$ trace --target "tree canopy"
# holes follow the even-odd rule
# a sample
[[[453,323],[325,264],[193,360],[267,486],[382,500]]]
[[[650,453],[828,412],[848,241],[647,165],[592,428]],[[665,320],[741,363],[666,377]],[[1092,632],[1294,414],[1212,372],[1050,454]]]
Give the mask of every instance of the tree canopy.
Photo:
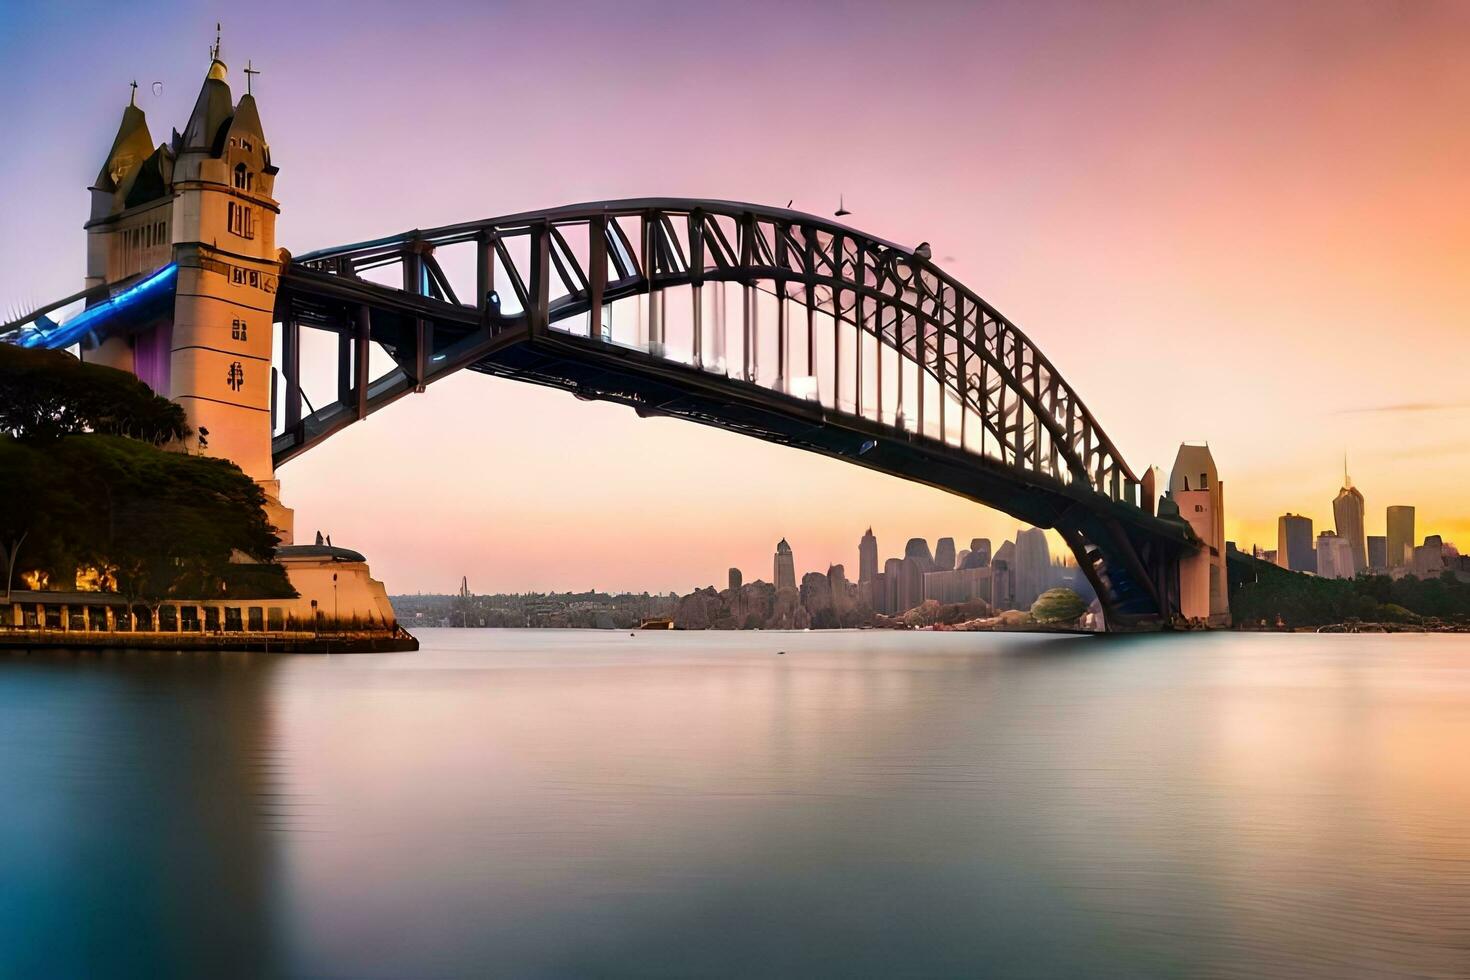
[[[120,435],[157,446],[184,438],[190,433],[184,411],[178,404],[157,395],[149,386],[123,370],[82,362],[66,352],[22,348],[0,343],[0,433],[28,442],[55,440],[63,436],[90,433]]]
[[[124,372],[82,363],[62,352],[24,350],[0,344],[0,542],[8,558],[25,548],[16,570],[45,571],[52,582],[70,584],[77,568],[89,566],[108,572],[122,595],[143,603],[173,595],[201,597],[224,593],[242,598],[295,595],[282,568],[273,561],[278,539],[265,517],[265,492],[231,461],[159,448],[189,432],[182,410]],[[6,589],[13,587],[6,563],[0,563]],[[231,560],[241,554],[256,564]]]
[[[1306,627],[1328,625],[1355,619],[1370,622],[1412,622],[1425,617],[1451,621],[1470,619],[1470,583],[1461,581],[1450,571],[1433,578],[1374,576],[1363,575],[1353,579],[1328,579],[1289,571],[1254,562],[1237,572],[1232,568],[1231,612],[1237,624],[1265,623],[1273,626],[1279,619],[1286,627]]]
[[[1032,619],[1041,624],[1063,624],[1076,622],[1081,616],[1087,612],[1088,606],[1078,593],[1069,588],[1061,587],[1048,590],[1040,595],[1030,609]]]

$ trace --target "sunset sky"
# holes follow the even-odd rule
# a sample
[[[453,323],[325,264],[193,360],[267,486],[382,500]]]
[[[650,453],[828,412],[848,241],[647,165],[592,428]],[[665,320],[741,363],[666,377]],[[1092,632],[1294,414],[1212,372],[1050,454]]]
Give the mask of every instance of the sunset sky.
[[[1367,533],[1382,534],[1387,504],[1417,505],[1418,531],[1470,543],[1470,3],[637,4],[153,4],[122,14],[117,6],[0,3],[0,90],[8,145],[0,164],[0,306],[43,302],[81,288],[88,186],[104,159],[134,77],[155,143],[183,124],[202,82],[217,19],[236,97],[247,58],[261,70],[254,87],[278,175],[278,244],[297,252],[411,229],[581,201],[639,196],[696,196],[744,200],[830,214],[843,193],[853,226],[899,243],[933,242],[935,259],[1027,331],[1075,388],[1135,470],[1171,464],[1179,441],[1209,441],[1224,481],[1227,537],[1274,548],[1276,516],[1290,509],[1329,527],[1344,454],[1367,501]],[[365,553],[391,592],[453,590],[465,574],[476,592],[590,588],[682,591],[723,580],[729,564],[768,579],[774,542],[789,538],[799,573],[842,561],[855,576],[858,538],[871,523],[886,557],[911,536],[1012,536],[1017,522],[964,500],[820,457],[675,420],[639,420],[630,410],[466,372],[396,404],[280,470],[301,539],[318,527]]]

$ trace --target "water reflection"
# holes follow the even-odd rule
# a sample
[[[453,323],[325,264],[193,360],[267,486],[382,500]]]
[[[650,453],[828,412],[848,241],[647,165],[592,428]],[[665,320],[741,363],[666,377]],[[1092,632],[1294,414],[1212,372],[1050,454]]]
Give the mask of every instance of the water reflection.
[[[0,972],[105,975],[117,963],[147,975],[409,976],[710,974],[1095,976],[1465,974],[1470,963],[1470,761],[1470,657],[1456,637],[1205,636],[1116,640],[939,634],[644,634],[426,631],[424,652],[400,655],[69,663],[0,662],[0,786],[0,875],[22,884],[1,894]]]
[[[0,870],[0,975],[22,977],[266,977],[279,974],[274,882],[276,865],[270,834],[285,806],[274,779],[284,761],[268,720],[268,693],[273,659],[140,653],[103,656],[38,655],[0,658]]]

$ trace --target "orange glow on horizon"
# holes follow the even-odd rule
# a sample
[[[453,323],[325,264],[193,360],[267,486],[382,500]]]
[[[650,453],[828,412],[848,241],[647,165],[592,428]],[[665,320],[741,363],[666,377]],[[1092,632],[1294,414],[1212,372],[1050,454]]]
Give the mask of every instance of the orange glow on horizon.
[[[488,10],[469,4],[414,12],[368,5],[359,21],[269,2],[248,22],[225,26],[224,54],[237,95],[247,57],[264,69],[253,86],[279,175],[279,243],[294,252],[444,223],[580,201],[654,194],[742,199],[831,214],[842,194],[853,225],[896,242],[932,241],[935,259],[1026,330],[1079,392],[1135,471],[1170,464],[1180,441],[1209,441],[1224,483],[1227,537],[1274,548],[1277,516],[1291,510],[1330,528],[1344,450],[1367,503],[1367,534],[1383,534],[1386,505],[1414,504],[1419,538],[1436,532],[1470,551],[1470,399],[1459,376],[1470,361],[1470,126],[1470,6],[1233,3],[1216,7],[863,5],[849,8],[757,4],[730,9],[578,6],[575,16],[534,6]],[[858,538],[871,523],[887,558],[911,536],[1013,537],[1018,522],[953,496],[746,438],[465,372],[342,433],[279,472],[302,541],[318,527],[367,555],[390,591],[451,591],[464,574],[477,592],[596,588],[666,591],[723,582],[728,565],[767,580],[775,541],[791,540],[799,574],[841,561],[855,575]],[[121,33],[44,8],[4,13],[0,77],[14,97],[14,131],[0,259],[0,302],[72,293],[82,277],[87,186],[106,152],[132,77],[163,79],[162,95],[138,91],[156,140],[185,120],[207,66],[198,62],[214,16],[165,3],[160,15]]]

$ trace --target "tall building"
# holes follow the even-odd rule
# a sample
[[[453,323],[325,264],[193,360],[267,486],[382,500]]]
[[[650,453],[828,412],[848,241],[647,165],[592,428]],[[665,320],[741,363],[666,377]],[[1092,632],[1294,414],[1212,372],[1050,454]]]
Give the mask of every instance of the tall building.
[[[924,601],[924,579],[926,572],[933,570],[916,558],[905,557],[900,564],[898,593],[896,607],[896,612],[900,614],[916,607]]]
[[[1380,571],[1387,569],[1388,565],[1387,560],[1387,538],[1383,536],[1367,536],[1366,541],[1369,570]]]
[[[1441,535],[1428,535],[1424,540],[1424,544],[1413,548],[1411,562],[1413,575],[1418,578],[1427,579],[1437,578],[1445,569],[1445,548]]]
[[[787,541],[783,538],[778,544],[774,556],[773,580],[777,590],[785,588],[796,588],[796,582],[794,570],[794,558],[792,550]]]
[[[1051,586],[1051,563],[1046,532],[1039,528],[1028,528],[1019,531],[1015,540],[1013,569],[1014,585],[1014,598],[1017,608],[1028,610],[1038,597]]]
[[[879,572],[878,544],[870,526],[861,539],[859,545],[859,584],[871,583],[876,577]]]
[[[1207,445],[1181,444],[1169,477],[1169,498],[1206,547],[1180,560],[1180,614],[1186,618],[1202,620],[1211,626],[1228,626],[1230,621],[1226,564],[1227,547],[1224,536],[1223,489],[1212,455]]]
[[[1295,571],[1316,572],[1316,561],[1313,549],[1313,524],[1310,518],[1289,513],[1278,518],[1278,537],[1276,553],[1276,565]]]
[[[183,407],[195,435],[187,449],[232,460],[267,493],[267,515],[287,545],[292,542],[292,513],[280,504],[271,448],[273,316],[280,266],[275,240],[275,221],[280,209],[273,195],[276,172],[253,95],[248,91],[235,102],[217,42],[203,84],[186,125],[167,142],[154,146],[144,112],[132,103],[127,107],[109,153],[91,189],[92,205],[87,231],[87,286],[174,275],[174,308],[170,319],[127,336],[116,334],[94,347],[84,342],[82,359],[126,370]]]
[[[951,537],[943,537],[938,540],[934,554],[934,563],[936,571],[948,571],[955,569],[956,558],[955,540]]]
[[[1368,564],[1364,526],[1364,497],[1353,485],[1344,460],[1344,484],[1333,502],[1333,507],[1337,536],[1347,541],[1353,557],[1354,575],[1367,569]]]
[[[1324,531],[1319,534],[1316,544],[1316,574],[1322,578],[1343,579],[1355,577],[1355,558],[1348,540],[1331,531]]]
[[[945,604],[963,603],[976,598],[984,599],[988,603],[991,598],[991,568],[978,568],[935,571],[924,575],[924,600],[932,599]]]
[[[963,567],[970,568],[984,567],[990,563],[991,557],[991,541],[987,538],[974,538],[971,542],[968,554]]]
[[[926,539],[922,538],[911,538],[906,544],[904,557],[919,562],[922,572],[934,571],[935,563]]]
[[[1387,507],[1386,517],[1387,523],[1387,567],[1392,568],[1401,567],[1412,564],[1415,539],[1415,510],[1413,506],[1396,505]]]
[[[844,565],[840,564],[830,565],[827,574],[827,578],[831,591],[832,609],[840,616],[848,611],[851,607],[855,589],[846,578]]]
[[[878,610],[888,615],[893,615],[906,611],[899,608],[904,564],[903,559],[891,558],[885,561],[884,570],[882,574],[882,608]],[[878,599],[878,590],[875,586],[875,606]]]

